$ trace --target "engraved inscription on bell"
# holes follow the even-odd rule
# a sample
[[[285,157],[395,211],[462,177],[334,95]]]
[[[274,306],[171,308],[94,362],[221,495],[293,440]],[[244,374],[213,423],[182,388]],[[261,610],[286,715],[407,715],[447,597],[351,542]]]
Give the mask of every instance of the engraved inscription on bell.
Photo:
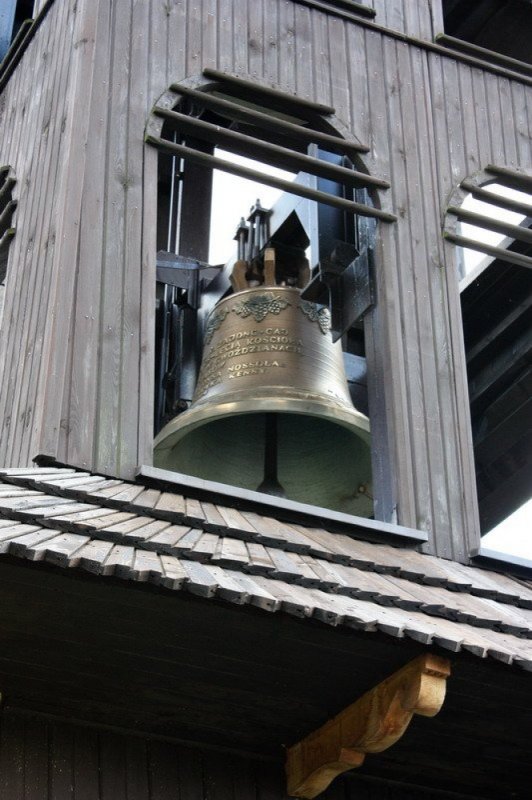
[[[327,310],[301,300],[299,289],[279,286],[274,292],[257,289],[244,290],[221,301],[210,315],[206,325],[206,344],[199,378],[193,402],[204,402],[237,389],[241,391],[253,390],[265,383],[290,391],[295,387],[314,396],[321,393],[337,402],[351,406],[345,379],[340,345],[334,345],[330,339]]]

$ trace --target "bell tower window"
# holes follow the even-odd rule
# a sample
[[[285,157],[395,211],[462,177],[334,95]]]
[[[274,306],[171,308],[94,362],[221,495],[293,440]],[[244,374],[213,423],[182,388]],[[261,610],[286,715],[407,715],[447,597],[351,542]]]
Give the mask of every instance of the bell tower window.
[[[159,177],[155,407],[155,464],[169,465],[161,455],[167,429],[178,426],[197,408],[199,389],[220,379],[200,373],[202,346],[217,335],[218,319],[239,321],[240,329],[225,332],[217,347],[228,347],[224,338],[246,335],[245,350],[258,346],[246,340],[264,339],[260,318],[230,301],[234,293],[250,291],[251,302],[271,301],[288,307],[298,305],[298,326],[312,316],[317,327],[327,325],[326,335],[336,343],[349,383],[349,393],[363,419],[368,412],[363,319],[374,303],[372,276],[376,221],[394,222],[394,215],[379,208],[378,190],[387,190],[387,182],[366,173],[360,155],[368,149],[360,143],[340,136],[330,118],[334,110],[207,69],[203,85],[175,84],[158,102],[148,125],[146,141],[159,150]],[[235,436],[264,436],[261,479],[240,480],[240,486],[276,494],[273,484],[283,483],[274,461],[286,457],[283,443],[292,433],[299,438],[301,455],[311,437],[294,414],[287,429],[279,414],[264,413],[260,423],[247,410],[241,419],[226,424],[221,440],[206,444],[198,433],[185,459],[193,474],[220,482],[239,483],[229,468],[211,473],[207,454]],[[243,384],[255,372],[273,372],[268,362],[279,361],[268,354],[252,359],[247,352],[229,368],[227,382],[238,375]],[[373,491],[370,466],[366,477],[348,490],[359,499],[360,512],[347,504],[338,509],[373,517]],[[323,443],[331,431],[325,421],[334,402],[332,395],[321,406],[314,425]],[[298,337],[272,318],[269,328],[279,329],[289,343]],[[280,369],[272,384],[290,394]],[[321,461],[316,445],[313,453],[306,456],[308,463]],[[348,425],[338,440],[338,448],[349,436]],[[264,201],[263,187],[278,194]],[[345,465],[358,457],[354,445]],[[301,502],[311,502],[312,490],[302,495]],[[243,428],[258,424],[258,429],[244,435]],[[217,250],[220,239],[233,250]],[[252,457],[247,468],[241,451],[242,470],[249,473]],[[247,185],[251,193],[246,200],[241,188]],[[329,473],[339,465],[332,463],[326,469]],[[247,409],[244,392],[241,405]],[[261,402],[255,396],[255,411]],[[328,506],[320,497],[316,503]]]
[[[444,237],[458,245],[456,249],[478,498],[480,527],[482,537],[481,554],[487,549],[503,553],[512,551],[518,556],[519,538],[532,521],[532,382],[531,364],[532,348],[532,180],[529,176],[504,167],[488,166],[484,172],[463,182],[447,212]],[[516,538],[513,546],[510,538],[514,534]]]

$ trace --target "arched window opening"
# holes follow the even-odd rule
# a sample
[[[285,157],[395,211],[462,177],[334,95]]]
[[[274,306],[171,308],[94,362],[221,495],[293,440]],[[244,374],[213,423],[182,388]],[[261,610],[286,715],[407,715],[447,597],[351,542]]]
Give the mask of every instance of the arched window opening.
[[[461,182],[461,190],[448,210],[444,236],[457,244],[457,258],[476,472],[479,512],[483,547],[516,555],[525,547],[525,531],[532,528],[532,177],[505,168],[489,167],[482,176]]]
[[[13,215],[17,204],[13,197],[13,189],[16,182],[11,169],[8,166],[0,168],[0,324],[2,320],[4,301],[4,295],[8,270],[8,266],[9,246],[15,233],[15,229],[13,223]]]
[[[155,417],[156,449],[169,424],[198,400],[197,383],[205,324],[217,303],[234,293],[262,286],[268,289],[296,289],[307,309],[322,322],[328,313],[333,341],[341,340],[351,396],[362,415],[368,412],[365,372],[363,317],[373,302],[370,272],[376,219],[392,222],[396,217],[378,208],[376,190],[389,187],[385,181],[367,174],[359,157],[366,147],[341,137],[328,120],[333,110],[209,70],[204,74],[215,80],[203,91],[179,84],[159,101],[148,127],[146,141],[159,149],[158,174],[156,384]],[[371,469],[367,481],[349,489],[361,500],[353,513],[372,517]],[[248,376],[265,357],[261,360],[245,358],[230,376]],[[275,435],[270,427],[265,435],[267,441]]]

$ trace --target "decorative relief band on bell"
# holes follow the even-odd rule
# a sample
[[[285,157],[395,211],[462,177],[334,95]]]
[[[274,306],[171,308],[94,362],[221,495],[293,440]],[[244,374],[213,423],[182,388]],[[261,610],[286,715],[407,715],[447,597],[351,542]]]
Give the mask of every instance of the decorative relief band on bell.
[[[240,301],[232,310],[238,315],[244,318],[252,315],[256,322],[262,322],[266,317],[270,313],[278,315],[283,310],[291,305],[287,300],[271,292],[253,296],[248,299]]]
[[[301,299],[299,307],[302,312],[313,322],[317,322],[323,334],[329,333],[331,329],[331,318],[329,310],[325,307],[319,308],[316,304]]]
[[[205,345],[209,344],[213,336],[225,319],[229,313],[229,309],[217,309],[210,315],[206,325],[204,340]]]

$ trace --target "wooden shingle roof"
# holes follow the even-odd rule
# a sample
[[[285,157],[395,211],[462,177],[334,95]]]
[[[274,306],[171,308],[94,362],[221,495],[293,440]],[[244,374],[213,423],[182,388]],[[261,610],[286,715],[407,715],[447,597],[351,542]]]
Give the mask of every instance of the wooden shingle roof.
[[[206,598],[219,598],[237,604],[250,604],[270,612],[282,611],[303,618],[313,618],[329,624],[411,638],[428,646],[433,643],[454,652],[466,650],[482,658],[493,658],[532,672],[532,590],[526,581],[475,567],[469,567],[400,547],[357,540],[348,535],[277,520],[257,513],[206,502],[165,491],[69,469],[68,468],[0,469],[0,553],[103,575],[153,583],[174,591],[187,591]]]

